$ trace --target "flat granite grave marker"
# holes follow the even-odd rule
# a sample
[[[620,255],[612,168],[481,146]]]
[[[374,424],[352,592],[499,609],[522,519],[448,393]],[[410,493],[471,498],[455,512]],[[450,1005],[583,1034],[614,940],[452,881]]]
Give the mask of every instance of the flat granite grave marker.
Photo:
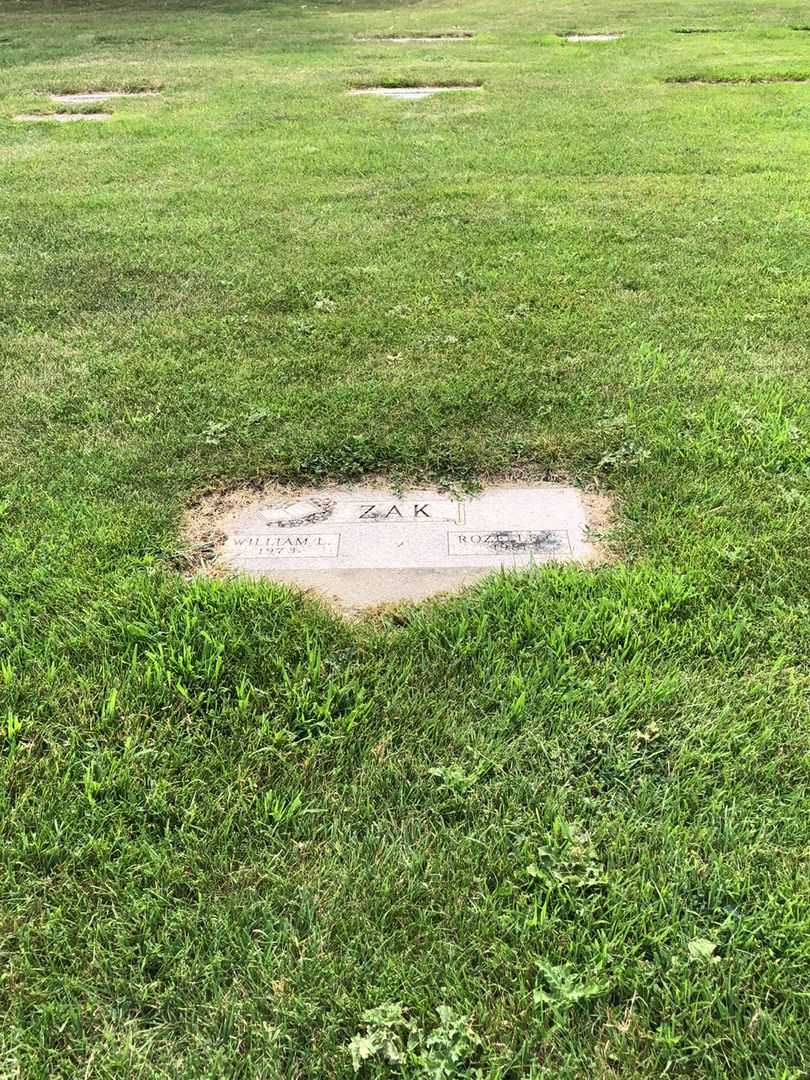
[[[73,93],[49,93],[49,100],[66,103],[88,103],[99,102],[119,98],[126,98],[158,96],[158,91],[141,90],[143,91],[97,91]]]
[[[96,112],[90,113],[62,113],[40,114],[19,114],[14,116],[14,120],[20,122],[42,122],[47,121],[64,122],[85,121],[83,120],[98,121],[107,120],[112,117],[112,113]]]
[[[282,492],[226,498],[212,511],[195,512],[189,533],[207,539],[212,527],[220,540],[218,568],[297,585],[314,591],[350,611],[390,602],[419,600],[438,593],[456,590],[500,569],[515,570],[552,562],[592,562],[601,555],[588,533],[590,524],[602,525],[605,514],[598,500],[570,486],[542,484],[533,486],[493,486],[476,495],[459,498],[433,490],[417,490],[394,494],[382,488],[329,488],[288,494]]]
[[[622,34],[573,34],[565,36],[565,40],[572,43],[585,42],[605,42],[619,40]]]
[[[452,85],[448,86],[417,86],[389,87],[385,86],[369,87],[357,87],[350,90],[349,95],[369,95],[393,98],[403,100],[419,100],[435,94],[442,93],[465,91],[480,91],[483,87],[474,85]]]
[[[386,43],[426,43],[459,42],[470,41],[473,37],[473,33],[463,33],[440,34],[430,35],[397,35],[374,37],[359,37],[355,39],[367,43],[373,43],[377,42]]]

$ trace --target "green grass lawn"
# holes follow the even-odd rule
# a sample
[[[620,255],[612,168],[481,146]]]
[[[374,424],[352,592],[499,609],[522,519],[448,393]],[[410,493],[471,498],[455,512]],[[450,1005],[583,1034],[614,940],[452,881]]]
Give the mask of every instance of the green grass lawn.
[[[810,1075],[810,737],[810,82],[810,16],[804,1],[501,0],[93,3],[0,0],[0,865],[0,1078],[351,1078],[351,1039],[364,1076],[426,1078],[742,1077],[793,1080]],[[352,622],[273,584],[187,579],[179,522],[188,503],[207,489],[253,480],[375,477],[466,486],[490,477],[565,479],[615,495],[611,565],[496,577],[458,597]],[[158,97],[113,99],[105,124],[15,123],[15,114],[69,110],[46,92],[162,87]],[[352,85],[480,82],[483,91],[410,102],[347,95]],[[403,44],[356,38],[474,30],[470,41]],[[567,44],[562,33],[622,32],[616,42]]]

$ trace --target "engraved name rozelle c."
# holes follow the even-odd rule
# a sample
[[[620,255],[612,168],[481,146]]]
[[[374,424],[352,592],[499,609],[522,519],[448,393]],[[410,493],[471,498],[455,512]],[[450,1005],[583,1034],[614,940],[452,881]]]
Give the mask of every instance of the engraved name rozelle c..
[[[500,554],[505,553],[518,554],[522,553],[539,554],[559,551],[565,548],[568,538],[566,530],[519,531],[515,530],[497,530],[488,532],[448,534],[449,554]]]

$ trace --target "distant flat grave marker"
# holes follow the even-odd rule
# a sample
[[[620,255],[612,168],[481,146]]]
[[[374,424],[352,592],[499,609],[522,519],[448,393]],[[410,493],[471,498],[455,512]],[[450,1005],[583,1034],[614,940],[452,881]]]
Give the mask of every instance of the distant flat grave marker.
[[[465,91],[470,92],[482,90],[481,86],[471,85],[446,85],[442,86],[411,86],[391,87],[387,86],[359,87],[352,88],[349,92],[350,95],[370,95],[405,100],[417,100],[428,97],[434,94]]]
[[[748,75],[710,76],[706,75],[672,76],[665,79],[666,83],[676,85],[728,86],[755,86],[775,84],[800,84],[810,82],[810,77],[798,73],[776,74],[764,74]]]
[[[617,33],[607,34],[572,34],[564,36],[566,41],[574,43],[581,42],[605,42],[618,40],[623,36]]]
[[[204,549],[211,534],[219,538],[218,566],[249,575],[292,584],[315,592],[350,611],[386,603],[421,600],[434,594],[456,590],[499,570],[514,570],[551,562],[591,562],[601,554],[588,535],[589,524],[604,516],[604,508],[575,488],[546,484],[534,486],[496,486],[474,496],[459,498],[430,489],[393,494],[382,488],[343,488],[310,490],[293,495],[276,493],[227,498],[217,506],[192,512],[187,534]]]
[[[49,100],[66,103],[86,103],[99,102],[117,98],[158,96],[159,91],[140,90],[138,91],[97,91],[61,94],[53,93],[49,94]]]
[[[397,43],[433,43],[470,41],[473,37],[472,32],[459,32],[459,33],[416,35],[396,35],[373,37],[364,36],[356,39],[368,43],[378,42]]]
[[[91,121],[99,121],[111,119],[112,114],[101,112],[93,112],[91,113],[62,113],[40,114],[20,114],[15,116],[14,120],[20,122],[40,122],[51,121],[58,122]]]

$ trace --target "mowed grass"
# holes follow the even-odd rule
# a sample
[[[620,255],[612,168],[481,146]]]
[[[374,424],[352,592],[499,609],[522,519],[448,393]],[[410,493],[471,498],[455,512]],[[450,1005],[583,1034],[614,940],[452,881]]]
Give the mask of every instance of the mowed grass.
[[[810,84],[810,58],[804,4],[726,0],[721,5],[505,0],[107,5],[0,1],[0,511],[0,759],[3,779],[0,908],[0,1077],[349,1077],[351,1039],[365,1077],[805,1077],[810,1071],[810,888],[808,884],[810,416],[808,412]],[[615,493],[614,564],[498,577],[459,597],[348,624],[301,595],[270,584],[186,579],[179,523],[185,505],[208,487],[258,479],[374,476],[467,485],[491,475],[563,478]],[[47,92],[163,88],[160,97],[113,99],[105,124],[14,124],[15,113],[65,110]],[[351,85],[481,82],[483,91],[407,102],[346,95]],[[355,37],[464,31],[472,40],[403,45]],[[624,34],[617,42],[566,44],[567,32]]]

